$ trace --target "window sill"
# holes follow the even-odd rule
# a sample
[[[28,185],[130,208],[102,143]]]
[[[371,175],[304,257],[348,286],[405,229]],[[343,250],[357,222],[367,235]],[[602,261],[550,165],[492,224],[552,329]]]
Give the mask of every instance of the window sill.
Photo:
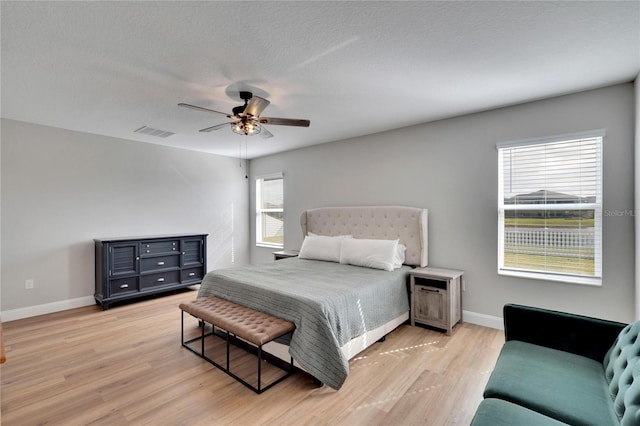
[[[498,275],[526,278],[566,283],[593,286],[602,286],[602,277],[590,277],[580,276],[564,275],[548,273],[542,273],[529,271],[525,271],[502,269],[498,269]]]
[[[256,243],[256,247],[266,248],[275,249],[283,249],[285,245],[281,244],[277,244],[261,243]]]

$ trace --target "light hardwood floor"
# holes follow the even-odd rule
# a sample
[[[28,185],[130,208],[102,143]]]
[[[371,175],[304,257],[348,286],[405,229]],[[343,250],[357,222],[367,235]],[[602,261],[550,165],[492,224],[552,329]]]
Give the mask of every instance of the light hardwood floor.
[[[180,346],[180,311],[177,304],[196,298],[193,290],[162,297],[113,307],[105,312],[95,306],[3,323],[7,362],[1,365],[1,421],[5,426],[42,424],[65,425],[219,425],[414,425],[468,425],[481,399],[482,392],[504,340],[502,331],[465,323],[455,326],[452,336],[420,327],[402,326],[388,335],[386,341],[375,344],[350,362],[350,375],[340,391],[315,386],[309,376],[298,373],[259,396],[208,363]],[[197,325],[187,325],[193,332]]]

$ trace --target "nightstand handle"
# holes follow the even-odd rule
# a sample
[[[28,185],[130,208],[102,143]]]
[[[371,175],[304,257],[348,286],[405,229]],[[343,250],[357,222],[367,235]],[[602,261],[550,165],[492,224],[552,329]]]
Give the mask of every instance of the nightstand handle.
[[[434,292],[438,293],[439,291],[440,290],[436,289],[425,287],[420,287],[420,291],[423,291]]]

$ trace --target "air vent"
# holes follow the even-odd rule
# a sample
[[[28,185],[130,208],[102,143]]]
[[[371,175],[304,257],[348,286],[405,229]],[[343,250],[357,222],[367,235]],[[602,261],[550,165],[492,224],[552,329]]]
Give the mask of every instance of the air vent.
[[[135,132],[162,138],[166,138],[171,136],[175,134],[174,132],[166,131],[153,128],[145,126],[143,126],[133,131]]]

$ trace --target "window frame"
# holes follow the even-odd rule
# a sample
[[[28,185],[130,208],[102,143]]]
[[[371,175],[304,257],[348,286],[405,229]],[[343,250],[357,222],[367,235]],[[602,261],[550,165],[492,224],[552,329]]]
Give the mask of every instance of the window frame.
[[[567,134],[548,137],[501,143],[495,145],[498,152],[498,258],[497,271],[499,275],[536,279],[594,286],[602,286],[602,242],[603,192],[603,158],[605,131],[601,129],[591,131]],[[597,143],[596,189],[595,202],[591,203],[572,203],[512,204],[504,203],[503,154],[503,149],[576,141],[585,139],[600,139]],[[594,276],[559,272],[510,267],[504,267],[505,212],[509,210],[533,210],[556,211],[577,210],[582,209],[594,210]]]
[[[262,240],[264,236],[262,226],[263,221],[262,219],[264,214],[267,213],[281,212],[284,220],[284,175],[281,171],[276,173],[264,174],[255,177],[255,200],[256,204],[255,211],[256,215],[255,230],[256,231],[255,238],[255,243],[257,247],[277,248],[281,249],[284,248],[284,229],[283,232],[283,242],[281,243],[266,242]],[[262,196],[261,183],[266,180],[282,180],[283,206],[281,209],[262,209]]]

